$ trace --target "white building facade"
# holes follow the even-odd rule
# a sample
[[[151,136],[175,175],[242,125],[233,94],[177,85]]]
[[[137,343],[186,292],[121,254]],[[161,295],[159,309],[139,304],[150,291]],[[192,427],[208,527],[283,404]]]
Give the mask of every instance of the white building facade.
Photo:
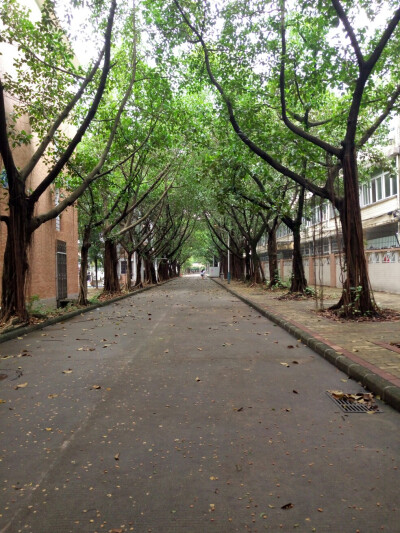
[[[360,199],[365,249],[372,290],[400,293],[400,143],[396,142],[390,153],[390,157],[395,158],[396,166],[392,171],[385,170],[372,173],[370,181],[360,185]],[[310,285],[322,285],[334,287],[341,287],[344,280],[344,257],[342,252],[340,220],[331,204],[327,202],[320,203],[318,199],[315,206],[311,208],[311,215],[303,222],[302,241],[303,261],[307,280]],[[290,230],[282,223],[277,232],[279,275],[283,281],[289,280],[292,272],[292,252],[293,244]],[[258,250],[264,267],[265,274],[269,276],[266,238],[261,240]]]

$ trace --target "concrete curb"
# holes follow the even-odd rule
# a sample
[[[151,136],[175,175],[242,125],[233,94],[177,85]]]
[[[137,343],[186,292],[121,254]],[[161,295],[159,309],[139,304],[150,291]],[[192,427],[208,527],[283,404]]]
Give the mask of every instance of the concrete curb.
[[[351,378],[359,382],[376,395],[379,395],[383,401],[398,411],[400,411],[400,388],[395,385],[388,380],[375,373],[368,368],[356,363],[349,358],[333,349],[332,347],[305,331],[286,319],[267,310],[263,309],[250,300],[242,296],[216,279],[210,278],[218,285],[252,308],[260,314],[279,326],[301,341],[322,357],[345,373]]]
[[[172,278],[156,285],[151,285],[106,301],[97,303],[81,309],[72,311],[56,317],[51,318],[40,323],[27,326],[18,327],[13,330],[0,334],[0,344],[18,337],[20,337],[34,331],[42,329],[46,327],[57,323],[66,321],[70,319],[94,310],[100,307],[106,306],[127,298],[163,285],[175,278]]]

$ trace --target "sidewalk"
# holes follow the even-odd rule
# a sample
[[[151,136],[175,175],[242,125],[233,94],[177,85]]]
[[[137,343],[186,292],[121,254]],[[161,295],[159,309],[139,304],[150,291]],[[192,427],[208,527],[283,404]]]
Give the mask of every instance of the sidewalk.
[[[286,291],[269,292],[259,287],[248,287],[244,283],[233,281],[228,285],[226,281],[212,279],[216,282],[296,337],[348,375],[359,382],[391,406],[400,411],[400,348],[390,343],[400,343],[400,321],[339,322],[322,316],[316,312],[315,299],[297,300],[281,300],[277,298]],[[400,295],[380,292],[375,292],[375,300],[380,307],[400,311]],[[339,301],[340,289],[324,288],[324,293],[328,298],[323,301],[324,309]]]

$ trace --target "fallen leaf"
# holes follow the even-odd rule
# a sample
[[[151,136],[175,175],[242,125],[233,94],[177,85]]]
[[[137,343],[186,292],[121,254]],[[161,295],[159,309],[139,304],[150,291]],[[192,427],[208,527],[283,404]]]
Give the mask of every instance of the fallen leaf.
[[[119,453],[115,454],[114,458],[117,462],[118,461],[120,457],[120,453],[118,452]]]
[[[346,394],[342,392],[344,391],[334,390],[328,390],[329,393],[336,399],[340,399],[344,397],[345,395]]]
[[[196,382],[200,382],[202,380],[198,377],[196,377]]]
[[[53,430],[52,429],[51,427],[46,427],[45,430],[49,432]]]
[[[48,394],[48,398],[50,399],[57,398],[58,396],[58,394]]]
[[[323,512],[323,509],[321,508],[316,509],[319,511],[317,512]]]
[[[295,347],[292,345],[288,345],[287,348],[292,349]]]
[[[6,403],[6,401],[1,399],[0,400],[0,404]]]
[[[285,362],[283,362],[279,363],[283,366],[287,367],[291,366],[289,364]]]
[[[204,349],[199,347],[197,349],[198,351],[202,351]]]
[[[68,374],[72,373],[72,369],[68,369],[61,372],[64,374]]]
[[[293,390],[293,392],[294,394],[298,394],[298,391],[297,390]]]
[[[293,508],[295,506],[291,503],[288,503],[284,505],[280,508],[285,510]]]
[[[96,390],[101,389],[101,386],[99,385],[93,385],[91,388],[91,390]]]
[[[19,384],[13,388],[16,390],[23,388],[25,388],[28,384],[26,381],[25,383]]]

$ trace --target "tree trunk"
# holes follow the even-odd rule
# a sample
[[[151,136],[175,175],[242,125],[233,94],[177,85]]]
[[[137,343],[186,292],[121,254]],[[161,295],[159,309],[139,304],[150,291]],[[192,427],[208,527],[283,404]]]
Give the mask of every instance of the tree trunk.
[[[117,251],[115,243],[109,239],[105,239],[104,262],[104,292],[115,293],[120,291],[120,285],[117,272],[118,259],[117,255]]]
[[[141,286],[142,286],[141,271],[142,264],[142,260],[141,256],[137,253],[136,254],[136,278],[134,287],[137,288]]]
[[[2,286],[1,313],[0,318],[5,322],[16,316],[20,322],[27,322],[29,315],[26,306],[26,288],[27,276],[29,268],[28,261],[28,252],[31,241],[32,234],[29,228],[31,219],[31,215],[28,211],[25,194],[24,185],[17,177],[11,181],[15,184],[9,189],[9,208],[7,228],[7,237],[3,263]]]
[[[169,262],[169,278],[171,279],[177,277],[178,273],[178,265],[176,260],[171,261],[173,262]]]
[[[253,273],[253,278],[255,283],[261,283],[265,282],[265,279],[259,256],[256,249],[257,243],[254,245],[252,245],[252,251]]]
[[[268,229],[268,240],[267,245],[268,249],[269,269],[269,274],[270,278],[268,286],[270,288],[278,286],[280,283],[280,279],[278,267],[277,250],[276,233],[276,229],[275,224],[273,229]]]
[[[371,292],[364,247],[359,196],[358,176],[355,150],[348,151],[343,160],[344,194],[343,204],[339,205],[339,213],[342,227],[346,272],[347,277],[344,283],[342,296],[340,300],[332,309],[339,309],[342,315],[350,318],[362,315],[377,315],[379,312]]]
[[[96,255],[95,260],[95,275],[96,285],[96,289],[100,288],[98,286],[98,260]]]
[[[127,290],[130,291],[132,290],[132,260],[133,252],[131,251],[127,251]]]
[[[157,276],[156,272],[155,267],[154,261],[150,260],[149,263],[150,276],[150,280],[151,284],[156,284],[158,283]]]
[[[87,282],[88,262],[88,258],[89,250],[91,246],[90,238],[91,232],[91,227],[89,224],[84,227],[81,250],[81,262],[79,276],[79,286],[78,305],[88,305],[87,292]]]
[[[151,276],[150,261],[147,256],[143,258],[144,274],[144,284],[152,283],[151,282]]]
[[[235,278],[235,279],[243,281],[245,276],[244,275],[244,271],[245,267],[244,260],[243,258],[237,258],[235,255],[233,258],[233,271]]]
[[[302,293],[303,295],[307,287],[307,281],[304,270],[301,248],[300,226],[297,224],[292,227],[293,235],[293,246],[292,269],[292,276],[290,292]]]
[[[161,260],[158,267],[158,273],[160,281],[162,281],[167,280],[170,276],[170,264],[165,260]]]
[[[246,272],[245,277],[246,281],[249,281],[251,279],[252,275],[252,268],[251,261],[250,250],[248,246],[245,246],[245,268]]]

